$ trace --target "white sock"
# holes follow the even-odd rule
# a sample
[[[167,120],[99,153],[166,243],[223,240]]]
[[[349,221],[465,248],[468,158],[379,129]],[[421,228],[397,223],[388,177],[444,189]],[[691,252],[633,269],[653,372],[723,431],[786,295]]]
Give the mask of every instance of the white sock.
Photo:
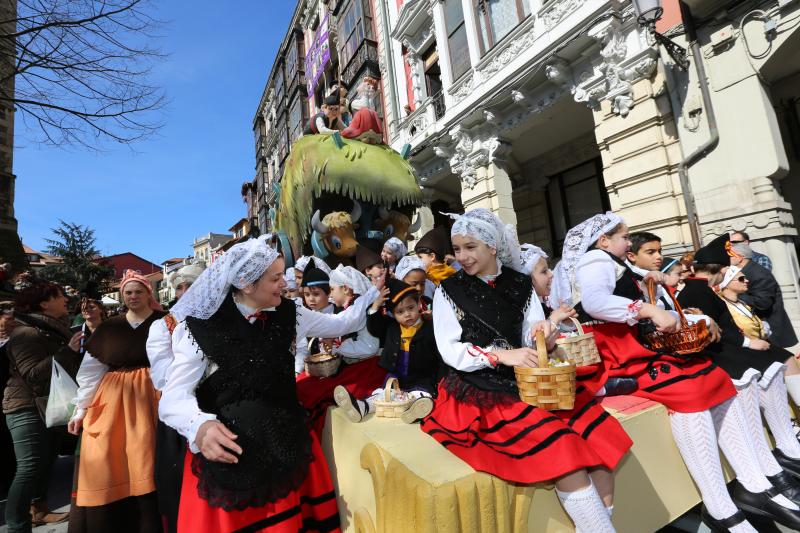
[[[800,408],[800,374],[796,374],[794,375],[789,375],[785,376],[785,385],[789,395],[794,403]]]
[[[710,409],[717,432],[719,445],[737,476],[737,481],[743,485],[745,489],[751,492],[758,493],[768,490],[773,487],[759,467],[758,458],[752,442],[752,435],[748,435],[747,426],[742,408],[738,398],[734,397]],[[798,506],[781,494],[771,499],[782,506],[792,510],[800,510]]]
[[[773,476],[781,473],[783,469],[777,461],[772,453],[764,432],[759,403],[759,391],[758,380],[760,376],[756,373],[752,373],[745,382],[734,382],[738,393],[738,397],[744,414],[744,421],[747,427],[747,433],[752,436],[751,440],[756,453],[761,471],[768,476]]]
[[[611,521],[608,511],[592,483],[585,488],[572,492],[562,492],[556,488],[556,492],[563,507],[574,523],[576,528],[576,533],[614,533],[615,529]]]
[[[606,507],[606,510],[608,514],[609,518],[611,518],[613,517],[613,513],[614,507],[613,505],[611,506]]]
[[[796,459],[800,459],[800,445],[795,434],[787,400],[787,389],[780,375],[776,375],[766,384],[763,379],[759,391],[759,399],[764,412],[764,416],[776,443],[777,448],[787,456]],[[800,376],[786,376],[787,384],[790,378],[800,377]]]
[[[727,518],[736,513],[738,509],[728,493],[720,460],[714,424],[709,410],[695,413],[674,413],[669,416],[673,437],[690,474],[698,488],[708,511],[712,517],[719,520]],[[755,532],[751,525],[748,531]]]

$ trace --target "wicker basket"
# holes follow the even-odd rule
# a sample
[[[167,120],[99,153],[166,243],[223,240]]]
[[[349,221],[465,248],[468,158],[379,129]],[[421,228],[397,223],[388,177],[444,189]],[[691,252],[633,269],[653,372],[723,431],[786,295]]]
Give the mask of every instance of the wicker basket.
[[[653,351],[683,354],[692,354],[703,350],[711,341],[711,335],[705,322],[701,320],[694,324],[689,324],[681,307],[673,294],[669,290],[665,290],[671,299],[675,309],[679,315],[681,328],[678,332],[672,333],[656,331],[645,336],[644,341],[645,346]],[[651,304],[656,301],[656,281],[649,277],[646,283]]]
[[[545,410],[570,410],[574,408],[576,385],[576,368],[574,364],[557,367],[550,367],[548,355],[543,332],[537,332],[536,337],[537,350],[539,355],[539,368],[515,367],[515,375],[521,401]]]
[[[392,418],[398,418],[406,411],[413,401],[411,398],[404,400],[392,400],[392,392],[402,393],[397,379],[393,377],[387,380],[384,390],[384,400],[374,400],[375,413],[377,417]]]
[[[560,354],[566,360],[578,367],[593,365],[601,362],[601,358],[599,354],[593,333],[585,333],[579,321],[570,317],[570,319],[576,327],[578,335],[558,339],[556,342],[559,348]]]
[[[342,356],[328,353],[320,353],[306,357],[305,362],[305,373],[313,377],[324,378],[329,377],[336,374],[342,362]]]

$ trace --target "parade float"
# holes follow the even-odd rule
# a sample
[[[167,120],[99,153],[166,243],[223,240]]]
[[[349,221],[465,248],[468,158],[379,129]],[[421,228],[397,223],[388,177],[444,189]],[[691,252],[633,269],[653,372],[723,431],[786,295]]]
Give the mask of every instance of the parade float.
[[[349,106],[356,111],[348,126],[341,131],[319,132],[314,121],[321,118],[323,113],[312,119],[309,133],[294,143],[285,164],[284,173],[280,183],[273,221],[281,247],[289,263],[303,255],[316,255],[331,264],[352,264],[357,243],[366,241],[381,242],[395,236],[406,242],[419,227],[418,221],[412,221],[415,209],[421,205],[422,197],[413,169],[402,154],[381,143],[380,122],[369,100],[372,87],[359,91],[359,97]]]
[[[362,533],[421,532],[572,532],[573,526],[560,505],[552,484],[517,485],[475,470],[413,424],[404,424],[392,418],[373,416],[359,424],[353,424],[340,409],[329,410],[321,441],[333,475],[343,531]],[[381,143],[380,123],[372,106],[350,106],[356,113],[346,127],[333,128],[340,115],[324,111],[313,118],[306,134],[293,145],[277,190],[278,201],[271,214],[278,241],[289,266],[302,255],[316,255],[332,265],[352,263],[358,244],[381,244],[393,236],[407,242],[420,227],[413,213],[423,200],[412,166],[406,161],[407,147],[400,153]],[[700,502],[700,496],[671,437],[667,410],[663,405],[639,398],[622,396],[602,399],[603,408],[620,421],[635,443],[616,473],[615,508],[626,511],[615,513],[614,523],[618,532],[654,531],[669,524]],[[325,102],[334,108],[340,97],[338,93]]]

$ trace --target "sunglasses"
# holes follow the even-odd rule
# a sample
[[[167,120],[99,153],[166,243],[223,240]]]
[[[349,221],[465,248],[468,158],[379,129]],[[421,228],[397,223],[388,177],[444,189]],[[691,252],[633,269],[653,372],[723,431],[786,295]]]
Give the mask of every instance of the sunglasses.
[[[744,276],[740,276],[734,279],[737,281],[743,283],[747,283],[748,281],[746,277]]]
[[[746,241],[742,240],[731,240],[730,243],[733,244],[738,244],[743,243]]]

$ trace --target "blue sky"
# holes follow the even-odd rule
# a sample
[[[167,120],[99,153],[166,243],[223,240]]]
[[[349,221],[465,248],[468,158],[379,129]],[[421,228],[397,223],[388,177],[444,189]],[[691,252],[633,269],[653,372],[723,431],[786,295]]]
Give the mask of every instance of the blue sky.
[[[170,22],[159,32],[164,36],[162,47],[169,55],[155,70],[155,81],[164,87],[170,102],[164,118],[165,126],[156,137],[135,146],[135,153],[126,147],[110,147],[101,154],[75,149],[68,150],[28,144],[18,125],[14,170],[17,176],[15,209],[23,242],[35,249],[45,249],[44,240],[61,219],[95,228],[99,250],[106,255],[130,251],[157,263],[169,258],[192,255],[192,239],[208,232],[224,232],[246,214],[239,192],[242,183],[254,177],[254,143],[251,124],[274,58],[295,7],[295,1],[271,0],[238,0],[234,3],[183,1],[160,2],[157,17]]]

